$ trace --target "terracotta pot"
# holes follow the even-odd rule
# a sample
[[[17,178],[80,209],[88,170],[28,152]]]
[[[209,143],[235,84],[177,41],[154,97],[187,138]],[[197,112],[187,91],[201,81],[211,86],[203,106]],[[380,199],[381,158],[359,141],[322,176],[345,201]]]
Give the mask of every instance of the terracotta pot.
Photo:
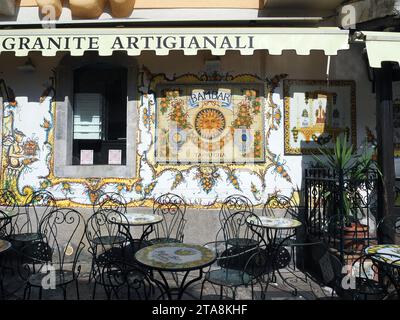
[[[107,0],[69,0],[70,8],[73,16],[80,18],[89,19],[97,18],[103,13]]]
[[[346,226],[343,228],[344,248],[346,249],[350,249],[354,251],[362,251],[365,246],[365,242],[367,241],[363,240],[368,237],[369,233],[369,229],[367,225],[359,224],[361,223],[351,223],[351,225],[350,226]]]
[[[55,10],[55,18],[59,18],[61,14],[62,10],[62,1],[60,0],[36,0],[36,2],[39,8],[40,13],[43,14],[47,14],[51,13],[47,10],[46,11],[46,7],[50,6],[54,8]]]
[[[111,11],[112,16],[115,17],[120,18],[130,16],[134,8],[135,0],[109,0]]]

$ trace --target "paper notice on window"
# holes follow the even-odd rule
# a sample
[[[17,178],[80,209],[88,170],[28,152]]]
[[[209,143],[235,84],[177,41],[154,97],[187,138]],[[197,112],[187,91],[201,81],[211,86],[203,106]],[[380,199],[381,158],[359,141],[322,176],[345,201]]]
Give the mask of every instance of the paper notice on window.
[[[83,165],[93,165],[93,154],[94,154],[93,150],[81,150],[80,157],[80,164]]]
[[[110,149],[109,152],[108,160],[108,164],[113,165],[121,165],[122,159],[122,150],[114,149]]]

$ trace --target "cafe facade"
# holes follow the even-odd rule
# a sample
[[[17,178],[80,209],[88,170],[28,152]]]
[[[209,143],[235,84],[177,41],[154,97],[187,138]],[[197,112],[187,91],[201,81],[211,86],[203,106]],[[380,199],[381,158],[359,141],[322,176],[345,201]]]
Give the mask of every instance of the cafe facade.
[[[392,50],[380,50],[385,45],[396,47],[399,39],[372,32],[357,34],[336,26],[313,26],[295,25],[279,27],[261,22],[245,26],[230,22],[222,26],[212,21],[196,25],[193,21],[184,26],[135,25],[129,24],[113,28],[105,24],[49,28],[4,28],[0,30],[1,126],[1,188],[13,191],[21,204],[34,191],[45,190],[53,193],[59,206],[91,207],[101,193],[116,192],[123,196],[130,207],[151,207],[157,197],[168,192],[180,195],[191,208],[218,208],[226,197],[236,194],[244,195],[260,208],[272,194],[280,194],[299,201],[304,189],[304,170],[316,164],[313,156],[322,147],[331,146],[335,138],[343,133],[357,149],[366,144],[373,148],[377,142],[376,122],[377,98],[370,68],[380,68],[383,61],[398,61]]]

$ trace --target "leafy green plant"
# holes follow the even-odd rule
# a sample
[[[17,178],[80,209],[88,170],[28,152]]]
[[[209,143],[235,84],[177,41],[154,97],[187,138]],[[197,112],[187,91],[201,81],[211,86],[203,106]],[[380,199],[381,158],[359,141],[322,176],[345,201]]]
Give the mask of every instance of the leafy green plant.
[[[356,153],[351,143],[348,142],[347,134],[338,137],[335,142],[333,149],[323,148],[319,148],[320,155],[313,155],[314,160],[322,167],[327,169],[334,173],[338,179],[339,194],[342,206],[338,208],[334,193],[330,190],[324,193],[324,197],[330,207],[330,210],[335,214],[339,209],[339,213],[344,214],[345,221],[346,225],[358,220],[358,215],[363,213],[362,206],[362,196],[360,193],[359,186],[368,181],[370,172],[375,170],[380,176],[380,171],[375,160],[373,160],[374,148],[369,147],[367,142],[362,145],[360,153]]]

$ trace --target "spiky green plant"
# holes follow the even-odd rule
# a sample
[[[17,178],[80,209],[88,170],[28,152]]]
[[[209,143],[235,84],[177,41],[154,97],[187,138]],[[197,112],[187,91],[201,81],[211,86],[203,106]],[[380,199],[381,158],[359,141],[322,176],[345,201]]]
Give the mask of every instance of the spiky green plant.
[[[358,185],[368,180],[369,173],[374,170],[380,175],[380,171],[377,164],[373,159],[374,149],[368,147],[367,142],[363,145],[361,153],[357,154],[354,149],[351,143],[348,142],[348,138],[346,134],[337,137],[334,145],[333,150],[326,148],[319,148],[320,155],[313,155],[314,160],[322,167],[333,171],[338,177],[343,207],[342,214],[344,214],[346,223],[356,220],[358,213],[362,213],[362,197],[359,190]],[[331,206],[333,212],[342,208],[335,207],[335,202],[334,195],[330,190],[323,194],[325,199]],[[344,179],[352,183],[345,185]]]

